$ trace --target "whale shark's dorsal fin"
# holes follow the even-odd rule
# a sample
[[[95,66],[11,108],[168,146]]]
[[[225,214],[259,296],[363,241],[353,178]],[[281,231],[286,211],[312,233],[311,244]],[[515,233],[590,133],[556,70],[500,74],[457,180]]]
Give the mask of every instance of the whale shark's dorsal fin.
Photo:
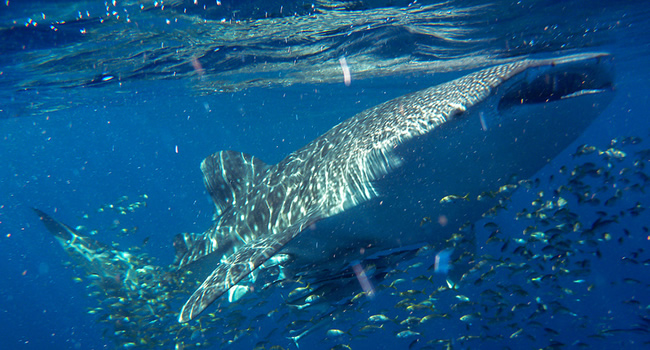
[[[222,214],[226,209],[230,207],[240,198],[244,197],[266,172],[269,166],[258,158],[251,156],[247,154],[233,151],[223,151],[212,154],[204,159],[201,165],[201,170],[204,176],[204,182],[207,190],[214,202],[217,216]]]

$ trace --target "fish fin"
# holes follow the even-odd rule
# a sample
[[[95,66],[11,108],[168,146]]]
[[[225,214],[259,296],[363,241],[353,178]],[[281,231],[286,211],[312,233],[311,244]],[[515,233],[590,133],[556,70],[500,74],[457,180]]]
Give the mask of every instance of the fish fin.
[[[62,223],[56,220],[44,212],[36,208],[31,208],[39,217],[39,218],[49,232],[55,236],[65,240],[71,240],[76,233],[73,229]]]
[[[300,233],[305,228],[318,220],[319,216],[312,214],[307,215],[302,219],[283,231],[274,235],[261,237],[245,245],[223,260],[204,281],[183,306],[179,315],[178,321],[182,323],[190,321],[206,309],[209,305],[279,251],[285,245]]]
[[[231,206],[240,198],[244,197],[248,192],[268,170],[269,166],[258,158],[251,156],[247,154],[233,151],[220,151],[209,156],[204,159],[201,165],[201,170],[204,176],[204,183],[208,192],[214,201],[217,215],[221,215],[225,209]]]
[[[221,255],[225,254],[228,250],[232,249],[234,242],[234,238],[231,236],[220,237],[219,244],[215,246],[210,236],[204,233],[182,233],[174,236],[173,241],[173,246],[175,250],[175,259],[173,265],[180,269],[184,268],[188,265],[205,257],[216,253],[221,252]]]
[[[89,249],[95,250],[99,249],[110,248],[108,245],[81,234],[74,229],[55,219],[46,213],[36,208],[31,208],[39,217],[39,218],[49,232],[59,240],[68,244],[68,242],[75,242]]]
[[[176,234],[173,239],[173,245],[175,252],[175,259],[173,264],[179,268],[189,263],[187,260],[192,248],[194,245],[194,239],[195,235],[190,233]]]
[[[183,259],[189,252],[189,245],[185,241],[184,234],[176,234],[173,239],[173,245],[175,252],[175,259],[173,265],[178,266],[180,265]]]

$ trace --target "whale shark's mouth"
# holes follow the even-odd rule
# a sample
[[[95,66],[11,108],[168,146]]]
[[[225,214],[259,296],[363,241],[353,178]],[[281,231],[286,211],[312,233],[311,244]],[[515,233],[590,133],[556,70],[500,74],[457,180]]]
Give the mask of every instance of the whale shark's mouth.
[[[514,82],[507,89],[498,103],[498,110],[502,111],[518,105],[544,103],[583,96],[613,91],[613,65],[611,57],[598,57],[590,60],[583,61],[568,67],[566,65],[560,68],[555,66],[537,68],[526,74],[521,80]]]

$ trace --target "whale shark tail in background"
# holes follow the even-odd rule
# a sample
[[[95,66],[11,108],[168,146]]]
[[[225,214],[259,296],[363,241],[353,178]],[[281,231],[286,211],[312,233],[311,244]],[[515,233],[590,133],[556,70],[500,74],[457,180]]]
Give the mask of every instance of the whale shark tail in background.
[[[67,225],[53,218],[46,213],[36,208],[32,208],[46,228],[55,238],[72,259],[76,262],[76,266],[82,267],[85,271],[86,275],[104,291],[110,294],[122,294],[141,289],[141,284],[145,281],[161,280],[165,279],[162,269],[154,264],[144,255],[139,256],[126,251],[120,250],[91,238],[83,235]]]
[[[44,212],[36,208],[31,208],[39,217],[39,218],[49,232],[53,234],[56,239],[65,242],[78,241],[91,250],[95,250],[101,247],[106,247],[104,244],[79,235],[76,231],[63,223],[56,220]]]
[[[206,158],[201,166],[206,187],[215,202],[215,223],[205,233],[176,236],[177,266],[181,269],[207,256],[217,257],[219,263],[184,305],[178,319],[180,323],[189,321],[279,251],[292,256],[295,269],[302,273],[313,271],[338,271],[366,255],[412,244],[447,242],[465,222],[473,222],[497,202],[494,198],[481,201],[468,200],[466,193],[477,194],[495,191],[514,175],[521,179],[532,176],[580,135],[610,101],[613,84],[611,57],[604,53],[587,53],[548,59],[529,59],[484,69],[452,81],[394,99],[364,111],[343,122],[275,165],[269,165],[250,155],[224,150]],[[440,227],[429,234],[419,234],[418,226],[427,215],[439,216]]]

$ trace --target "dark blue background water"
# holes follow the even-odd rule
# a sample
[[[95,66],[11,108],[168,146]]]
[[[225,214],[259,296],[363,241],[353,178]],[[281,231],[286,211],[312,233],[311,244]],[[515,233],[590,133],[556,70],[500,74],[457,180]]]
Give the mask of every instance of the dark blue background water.
[[[265,89],[253,88],[236,93],[225,93],[196,97],[187,81],[139,81],[82,91],[94,103],[43,116],[0,119],[0,277],[0,336],[2,349],[101,349],[115,346],[108,340],[102,339],[103,328],[85,309],[95,306],[85,287],[72,281],[82,272],[62,266],[67,257],[29,208],[38,207],[72,226],[81,225],[102,230],[96,238],[119,242],[122,246],[141,245],[145,237],[152,236],[143,251],[159,258],[162,266],[172,262],[171,237],[180,232],[201,232],[210,224],[212,205],[204,190],[199,165],[204,157],[218,150],[231,149],[255,155],[272,164],[341,121],[368,107],[400,95],[456,77],[458,72],[431,77],[410,75],[354,81],[349,88],[342,84],[298,85]],[[647,20],[616,31],[611,44],[596,49],[611,51],[616,58],[616,99],[595,123],[545,171],[549,173],[571,159],[569,155],[577,145],[588,143],[605,149],[613,137],[636,135],[649,140],[650,27]],[[96,212],[101,205],[115,202],[123,194],[134,198],[147,193],[147,207],[122,216]],[[650,276],[646,265],[633,271],[642,286],[631,286],[641,304],[637,312],[648,316],[648,287]],[[620,308],[620,287],[599,289],[593,308],[611,308],[614,315]],[[605,247],[602,252],[609,261],[594,267],[606,281],[627,272],[620,271],[618,250],[609,255]],[[119,227],[138,227],[137,233],[118,238],[117,232],[107,229],[116,217],[120,220]],[[648,250],[648,242],[636,222],[634,237],[637,245]],[[388,343],[373,344],[373,339],[357,340],[355,348],[377,348]],[[616,334],[601,343],[615,344],[626,334]],[[498,219],[503,223],[513,219],[506,212]],[[395,344],[405,347],[410,343],[395,339]],[[594,317],[602,317],[602,312],[594,310]],[[643,348],[642,342],[636,342],[632,347]],[[641,197],[645,206],[650,204],[648,198]],[[630,313],[629,323],[637,322]],[[442,328],[430,332],[446,332]],[[645,334],[646,347],[650,335]],[[613,212],[620,208],[607,208]]]

